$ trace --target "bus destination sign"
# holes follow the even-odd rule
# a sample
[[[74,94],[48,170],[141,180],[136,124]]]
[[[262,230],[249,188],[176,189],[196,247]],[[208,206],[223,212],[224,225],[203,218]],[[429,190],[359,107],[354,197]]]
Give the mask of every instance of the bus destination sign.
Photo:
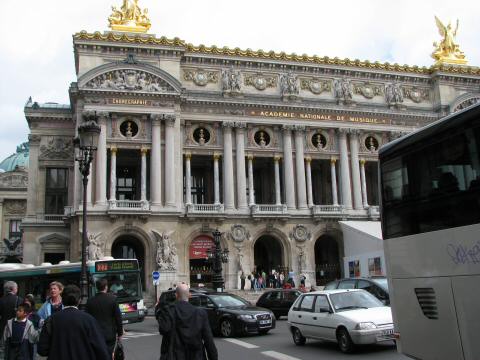
[[[120,271],[137,270],[138,268],[138,262],[134,260],[113,260],[109,261],[95,262],[95,271],[97,272]]]

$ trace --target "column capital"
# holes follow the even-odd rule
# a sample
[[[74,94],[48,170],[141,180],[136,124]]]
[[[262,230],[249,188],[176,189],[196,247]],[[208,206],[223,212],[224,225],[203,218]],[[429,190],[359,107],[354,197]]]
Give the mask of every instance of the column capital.
[[[235,128],[235,123],[232,121],[226,121],[222,122],[222,127],[226,129],[227,130],[231,130],[234,126]]]
[[[151,114],[151,116],[150,117],[153,125],[160,125],[161,121],[162,119],[163,121],[163,115],[165,114]]]
[[[310,163],[311,163],[312,159],[310,156],[306,156],[308,157],[305,157],[305,162]]]
[[[110,150],[111,154],[116,154],[118,150],[119,149],[115,146],[111,146]]]
[[[359,159],[360,165],[364,166],[366,162],[366,160],[362,158],[363,159]]]
[[[247,126],[246,122],[235,122],[234,125],[237,129],[242,129],[242,130],[246,128]]]
[[[143,147],[140,149],[141,153],[142,156],[146,155],[149,149],[145,147]]]
[[[294,129],[294,125],[282,125],[282,127],[281,128],[284,133],[292,131]]]
[[[331,164],[335,164],[337,161],[338,160],[334,157],[330,157],[332,158],[330,160]]]
[[[348,128],[339,128],[338,127],[337,132],[340,134],[338,135],[345,136],[349,133],[350,129]]]
[[[184,154],[185,158],[186,159],[190,160],[192,156],[193,155],[189,152],[187,152]]]
[[[176,118],[175,115],[171,114],[164,114],[163,118],[164,118],[166,126],[169,127],[174,127]]]
[[[354,128],[350,128],[349,130],[348,128],[348,132],[351,136],[352,135],[358,136],[361,132],[361,130],[359,129]]]
[[[214,160],[219,160],[221,157],[221,153],[214,153],[213,156]]]
[[[254,155],[252,154],[247,154],[247,159],[249,160],[253,160],[254,159]]]
[[[293,126],[296,133],[299,134],[303,133],[306,129],[306,126],[300,125],[295,125]]]
[[[106,111],[99,111],[96,113],[99,119],[102,120],[106,120],[110,115],[110,113]]]
[[[283,158],[279,155],[274,155],[273,158],[274,162],[278,162]]]
[[[30,134],[29,133],[28,138],[30,145],[39,145],[41,141],[41,137],[40,135]]]

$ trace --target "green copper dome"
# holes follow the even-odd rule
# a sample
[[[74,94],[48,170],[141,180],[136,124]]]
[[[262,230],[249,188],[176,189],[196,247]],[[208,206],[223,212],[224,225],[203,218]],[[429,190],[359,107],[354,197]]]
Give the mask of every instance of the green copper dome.
[[[17,146],[16,152],[5,159],[0,163],[0,171],[2,170],[6,172],[14,170],[17,166],[19,167],[28,168],[29,162],[29,142],[25,142]]]

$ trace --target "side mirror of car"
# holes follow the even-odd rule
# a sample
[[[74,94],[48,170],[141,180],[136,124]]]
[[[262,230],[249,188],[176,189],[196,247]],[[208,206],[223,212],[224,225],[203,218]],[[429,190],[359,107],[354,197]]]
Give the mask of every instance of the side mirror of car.
[[[321,309],[320,307],[320,312],[323,313],[333,313],[333,312],[330,307],[322,307]]]

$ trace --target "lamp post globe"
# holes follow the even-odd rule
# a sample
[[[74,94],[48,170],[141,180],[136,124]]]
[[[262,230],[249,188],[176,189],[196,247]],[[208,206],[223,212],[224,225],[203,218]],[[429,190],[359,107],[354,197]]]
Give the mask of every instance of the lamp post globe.
[[[77,155],[75,159],[79,165],[79,170],[82,176],[83,190],[82,219],[82,236],[81,267],[81,276],[80,280],[81,296],[80,306],[84,309],[88,298],[87,257],[88,234],[87,233],[87,192],[88,178],[90,171],[90,166],[97,148],[98,140],[101,130],[96,121],[96,112],[94,115],[89,117],[83,124],[78,127],[78,137],[74,139],[74,143],[78,151]]]

